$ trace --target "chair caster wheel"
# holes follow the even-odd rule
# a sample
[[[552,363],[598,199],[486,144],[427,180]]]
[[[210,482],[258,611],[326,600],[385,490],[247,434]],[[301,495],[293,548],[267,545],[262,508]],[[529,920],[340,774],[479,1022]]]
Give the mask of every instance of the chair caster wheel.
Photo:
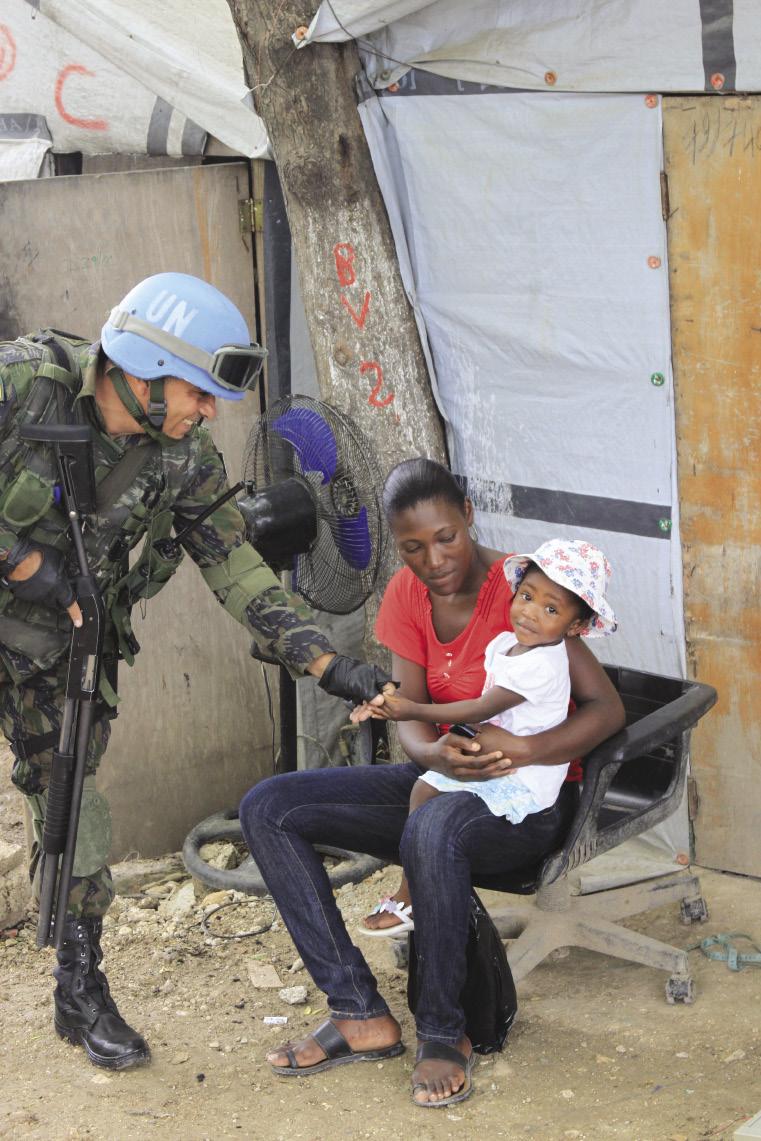
[[[698,897],[694,899],[686,899],[681,901],[680,906],[681,922],[685,925],[690,925],[695,922],[707,922],[709,915],[706,902],[703,897]]]
[[[409,967],[409,942],[407,937],[403,939],[392,939],[392,947],[395,967],[405,970]]]
[[[694,981],[691,976],[684,976],[675,974],[668,978],[665,989],[667,1003],[672,1004],[679,1003],[690,1004],[694,1003],[696,995],[696,990]]]

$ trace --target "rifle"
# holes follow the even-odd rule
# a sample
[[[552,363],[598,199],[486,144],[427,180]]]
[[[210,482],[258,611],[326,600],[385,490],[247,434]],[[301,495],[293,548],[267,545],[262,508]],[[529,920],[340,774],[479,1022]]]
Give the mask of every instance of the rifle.
[[[20,431],[21,439],[52,445],[59,469],[63,497],[79,569],[75,582],[76,598],[82,612],[83,624],[78,628],[73,626],[64,706],[58,745],[53,755],[42,844],[42,860],[39,917],[36,942],[39,948],[50,944],[60,950],[63,939],[63,928],[70,890],[87,756],[98,693],[104,631],[105,609],[98,586],[89,568],[82,530],[82,516],[96,512],[95,483],[92,452],[92,432],[88,425],[26,425]]]

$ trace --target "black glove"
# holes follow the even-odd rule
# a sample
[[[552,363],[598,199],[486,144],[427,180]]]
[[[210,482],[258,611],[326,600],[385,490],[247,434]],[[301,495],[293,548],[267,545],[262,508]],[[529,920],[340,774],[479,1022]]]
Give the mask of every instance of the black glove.
[[[51,607],[68,608],[75,599],[75,592],[67,575],[64,556],[57,549],[46,544],[32,542],[27,539],[21,539],[13,547],[2,566],[3,574],[2,585],[13,592],[16,597],[22,601],[42,604]],[[7,577],[8,572],[14,570],[27,556],[38,551],[42,556],[41,565],[33,575],[23,580],[13,580]]]
[[[329,694],[349,700],[357,704],[375,698],[385,685],[392,680],[389,674],[376,665],[365,663],[353,658],[338,654],[330,660],[317,684]]]

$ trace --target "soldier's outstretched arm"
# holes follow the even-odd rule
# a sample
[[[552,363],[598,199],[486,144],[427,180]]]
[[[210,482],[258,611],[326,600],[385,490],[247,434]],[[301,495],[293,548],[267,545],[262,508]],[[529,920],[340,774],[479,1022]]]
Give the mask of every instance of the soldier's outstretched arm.
[[[283,664],[295,678],[310,673],[327,692],[358,703],[376,696],[390,680],[390,676],[378,667],[336,654],[329,640],[317,624],[313,612],[301,596],[285,589],[278,578],[246,539],[243,519],[233,500],[228,500],[183,538],[183,546],[200,568],[203,577],[227,612],[249,630],[260,649]],[[227,483],[220,456],[212,449],[202,465],[198,477],[174,508],[185,520],[189,520],[226,491]]]

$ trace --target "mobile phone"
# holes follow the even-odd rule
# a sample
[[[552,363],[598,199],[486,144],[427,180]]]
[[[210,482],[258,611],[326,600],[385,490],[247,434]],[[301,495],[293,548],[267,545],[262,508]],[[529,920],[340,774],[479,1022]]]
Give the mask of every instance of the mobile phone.
[[[469,739],[475,738],[478,731],[469,725],[461,723],[454,723],[449,728],[449,732]]]

